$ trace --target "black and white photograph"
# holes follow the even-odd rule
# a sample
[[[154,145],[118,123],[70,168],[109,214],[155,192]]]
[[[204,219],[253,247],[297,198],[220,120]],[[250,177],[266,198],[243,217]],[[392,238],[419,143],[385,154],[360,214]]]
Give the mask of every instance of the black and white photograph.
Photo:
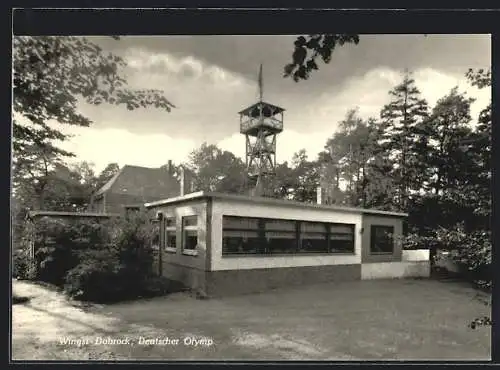
[[[492,264],[491,217],[492,38],[490,34],[297,34],[273,35],[13,35],[12,44],[11,276],[12,280],[11,360],[16,361],[416,361],[490,361]]]

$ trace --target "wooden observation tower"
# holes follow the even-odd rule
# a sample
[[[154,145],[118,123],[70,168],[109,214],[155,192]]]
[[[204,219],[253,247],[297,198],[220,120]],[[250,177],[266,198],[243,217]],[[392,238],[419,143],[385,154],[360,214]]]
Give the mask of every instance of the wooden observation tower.
[[[263,196],[267,194],[268,189],[267,187],[269,178],[274,176],[276,167],[276,140],[277,136],[283,129],[283,123],[284,109],[263,101],[263,87],[262,64],[259,71],[259,98],[258,102],[239,112],[240,118],[240,133],[245,134],[246,150],[246,165],[248,174],[249,182],[251,186],[251,194],[257,196]]]

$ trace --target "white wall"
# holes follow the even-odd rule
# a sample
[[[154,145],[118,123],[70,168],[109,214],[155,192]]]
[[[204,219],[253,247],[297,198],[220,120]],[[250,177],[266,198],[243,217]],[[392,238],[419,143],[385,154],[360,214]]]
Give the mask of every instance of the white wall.
[[[412,261],[410,262],[394,262],[372,263],[366,263],[361,265],[361,276],[362,280],[395,278],[416,277],[430,277],[430,265],[429,261]]]
[[[304,209],[282,205],[253,204],[248,202],[231,201],[214,199],[212,208],[211,271],[242,269],[274,268],[285,267],[355,264],[361,264],[361,247],[362,239],[360,233],[362,222],[362,215],[358,213],[349,213],[323,209]],[[335,254],[311,255],[260,256],[232,256],[222,257],[222,215],[229,215],[247,217],[256,217],[313,221],[355,224],[355,255],[350,255]]]
[[[205,270],[206,266],[207,245],[206,240],[206,221],[207,208],[205,200],[196,200],[178,204],[160,206],[152,210],[153,213],[162,212],[165,217],[176,217],[176,250],[173,252],[163,250],[163,261],[165,267],[165,263],[172,263],[193,268]],[[196,250],[197,256],[185,255],[182,251],[182,216],[198,216],[198,221],[197,227],[198,233],[198,242]]]

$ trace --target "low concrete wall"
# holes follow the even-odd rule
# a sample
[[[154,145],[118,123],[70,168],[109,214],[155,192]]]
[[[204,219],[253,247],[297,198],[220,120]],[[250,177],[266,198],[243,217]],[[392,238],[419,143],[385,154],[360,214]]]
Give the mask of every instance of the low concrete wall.
[[[278,268],[233,270],[215,271],[207,272],[207,294],[210,296],[223,296],[262,292],[270,289],[327,282],[360,280],[361,276],[361,264],[353,264],[352,265],[318,266]]]
[[[163,272],[163,276],[169,279],[182,283],[185,287],[201,291],[206,292],[206,273],[205,271],[190,267],[167,262],[162,262]]]
[[[361,267],[361,277],[363,280],[378,279],[403,278],[412,277],[430,277],[430,265],[429,261],[405,261],[403,262],[394,262],[372,263],[363,264]]]
[[[419,249],[415,250],[403,250],[402,255],[402,261],[429,261],[430,259],[430,250],[428,249]]]

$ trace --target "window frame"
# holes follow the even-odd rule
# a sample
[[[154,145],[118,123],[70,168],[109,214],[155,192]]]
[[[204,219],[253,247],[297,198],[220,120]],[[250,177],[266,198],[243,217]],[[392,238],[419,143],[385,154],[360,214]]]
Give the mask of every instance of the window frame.
[[[182,254],[192,256],[198,256],[199,234],[198,225],[199,219],[198,215],[185,215],[181,217],[181,242]],[[195,231],[196,233],[197,242],[194,249],[185,249],[187,238],[187,231]],[[196,220],[196,224],[187,226],[185,224],[185,219],[189,218],[193,216]]]
[[[168,216],[166,214],[164,218],[165,222],[164,233],[165,247],[165,251],[171,253],[176,253],[177,251],[177,232],[176,217],[174,216]],[[173,247],[169,246],[168,239],[169,233],[170,233],[173,232],[175,237],[175,246]],[[172,220],[173,224],[168,226],[167,221],[168,220]]]
[[[395,240],[394,235],[395,227],[392,225],[386,225],[372,224],[370,228],[370,235],[369,254],[372,255],[393,255],[395,252]],[[391,251],[373,251],[373,248],[376,236],[376,230],[377,228],[388,229],[390,230],[391,247]]]

